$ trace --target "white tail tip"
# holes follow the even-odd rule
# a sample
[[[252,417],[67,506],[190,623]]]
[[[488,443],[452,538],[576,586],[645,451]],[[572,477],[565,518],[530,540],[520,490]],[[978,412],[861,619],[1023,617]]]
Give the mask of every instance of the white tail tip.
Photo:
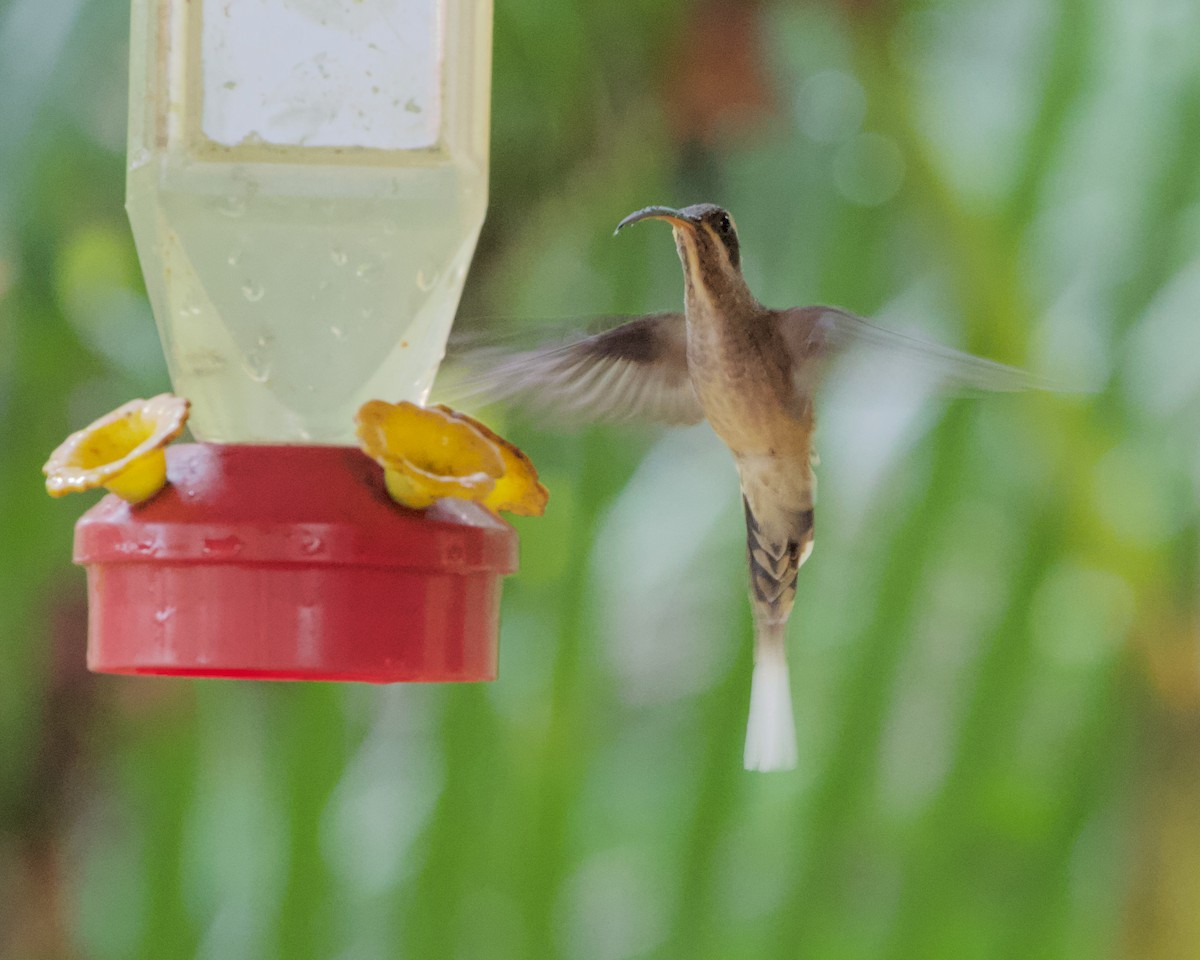
[[[748,724],[744,755],[744,765],[747,770],[766,771],[787,770],[795,767],[797,760],[797,750],[788,667],[783,645],[770,644],[757,647],[753,673]]]

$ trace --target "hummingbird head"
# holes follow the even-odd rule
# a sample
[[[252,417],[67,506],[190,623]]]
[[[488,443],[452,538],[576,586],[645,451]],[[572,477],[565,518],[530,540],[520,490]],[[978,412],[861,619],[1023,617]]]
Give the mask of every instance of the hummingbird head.
[[[616,232],[633,223],[648,219],[658,219],[670,222],[689,290],[701,291],[709,300],[727,300],[733,297],[750,296],[741,272],[739,243],[735,224],[729,213],[715,204],[701,203],[678,209],[661,206],[651,206],[630,214],[617,225]]]

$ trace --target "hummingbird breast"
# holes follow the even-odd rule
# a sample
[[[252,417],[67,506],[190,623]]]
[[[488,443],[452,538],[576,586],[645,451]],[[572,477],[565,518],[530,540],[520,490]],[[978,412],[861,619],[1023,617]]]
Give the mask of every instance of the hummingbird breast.
[[[688,304],[687,312],[689,373],[698,399],[711,426],[737,458],[790,459],[797,456],[807,461],[812,424],[811,405],[799,403],[793,385],[789,352],[773,325],[770,312],[761,306],[741,317],[707,304]]]

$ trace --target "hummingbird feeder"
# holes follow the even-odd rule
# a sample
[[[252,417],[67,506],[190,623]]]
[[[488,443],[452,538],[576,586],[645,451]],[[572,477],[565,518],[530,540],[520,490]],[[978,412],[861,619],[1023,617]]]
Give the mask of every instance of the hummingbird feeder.
[[[423,404],[438,368],[486,207],[491,0],[342,0],[303,4],[282,0],[133,0],[127,205],[169,371],[198,442],[165,450],[166,486],[156,493],[115,458],[100,465],[137,493],[103,498],[76,525],[75,558],[89,573],[89,668],[100,672],[370,682],[487,680],[496,676],[499,578],[516,570],[516,533],[481,503],[441,498],[422,511],[394,504],[379,466],[354,444],[356,411],[374,396]],[[126,406],[102,423],[121,453],[145,447],[162,464],[161,441],[182,425],[157,426],[157,399]],[[106,454],[91,434],[74,451],[92,466]]]

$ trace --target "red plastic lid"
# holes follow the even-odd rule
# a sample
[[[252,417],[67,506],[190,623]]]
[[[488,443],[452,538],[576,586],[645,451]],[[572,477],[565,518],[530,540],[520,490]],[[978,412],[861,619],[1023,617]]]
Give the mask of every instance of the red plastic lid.
[[[385,493],[381,469],[356,448],[195,444],[167,448],[169,486],[148,502],[135,507],[108,495],[82,517],[76,527],[75,560],[89,568],[89,668],[103,672],[281,679],[355,680],[372,682],[486,680],[496,676],[500,576],[516,571],[517,537],[511,527],[477,504],[444,499],[423,512],[398,507]]]

